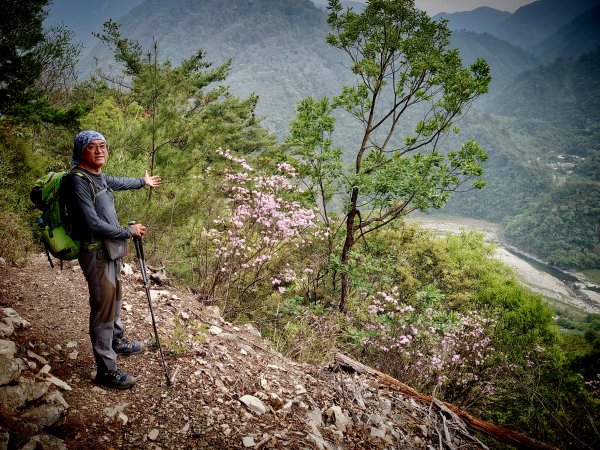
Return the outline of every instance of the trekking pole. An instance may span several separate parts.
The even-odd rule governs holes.
[[[167,387],[171,385],[171,379],[168,372],[159,337],[155,319],[152,308],[151,297],[149,286],[142,242],[141,238],[133,235],[133,239],[139,263],[145,290],[147,297],[155,337],[159,351],[161,360],[161,364],[166,378]],[[128,224],[131,225],[135,224],[137,222],[133,221]]]

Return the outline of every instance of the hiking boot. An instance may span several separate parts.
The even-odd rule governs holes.
[[[130,341],[124,338],[120,339],[114,339],[112,343],[113,350],[119,355],[130,355],[140,353],[145,347],[143,343],[136,341]]]
[[[128,389],[132,387],[137,381],[135,377],[128,374],[121,369],[117,367],[115,370],[106,372],[102,374],[98,373],[95,378],[95,382],[104,386],[112,388],[123,389]]]

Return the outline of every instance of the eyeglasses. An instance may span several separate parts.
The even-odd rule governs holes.
[[[94,144],[89,144],[86,148],[86,150],[90,150],[90,151],[94,152],[98,150],[103,151],[107,150],[108,148],[106,144],[98,144],[100,145]]]

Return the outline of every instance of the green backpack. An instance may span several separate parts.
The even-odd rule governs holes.
[[[36,181],[30,195],[31,200],[37,208],[42,210],[41,217],[37,220],[41,233],[42,239],[51,268],[53,264],[49,254],[62,261],[75,259],[79,256],[80,241],[70,238],[70,226],[67,222],[64,208],[59,201],[60,182],[69,172],[64,172],[50,172]],[[90,184],[93,194],[94,204],[97,197],[94,184],[88,176],[79,171],[71,171],[77,175],[87,180]]]

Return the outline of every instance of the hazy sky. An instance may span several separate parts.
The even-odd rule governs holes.
[[[430,14],[435,14],[443,12],[469,11],[481,6],[488,6],[503,11],[513,12],[520,7],[533,2],[535,0],[415,0],[415,3],[418,8],[427,12]],[[357,0],[365,2],[367,0]]]

